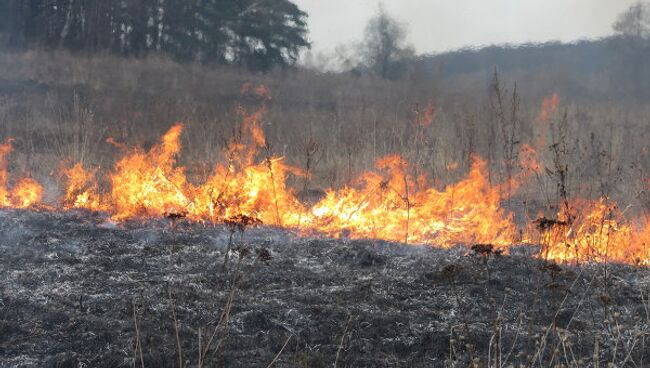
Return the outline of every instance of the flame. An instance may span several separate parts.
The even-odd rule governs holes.
[[[324,199],[313,208],[310,222],[314,228],[333,236],[345,234],[353,238],[377,238],[389,240],[431,244],[446,247],[459,244],[490,243],[504,246],[511,243],[516,231],[510,215],[506,214],[500,205],[501,199],[498,188],[490,186],[487,180],[485,161],[475,158],[467,178],[440,191],[433,188],[421,188],[422,178],[416,182],[407,175],[407,163],[399,156],[389,156],[377,161],[377,169],[385,171],[381,173],[365,173],[360,180],[364,183],[361,189],[346,187],[339,191],[329,191]]]
[[[547,138],[550,128],[549,122],[554,115],[559,110],[560,98],[558,94],[555,93],[544,98],[541,105],[541,108],[537,117],[538,125],[536,126],[537,136],[534,140],[532,147],[528,146],[537,150],[544,149],[547,143]]]
[[[95,172],[87,171],[79,162],[70,168],[64,170],[64,175],[67,181],[67,186],[63,203],[63,208],[68,209],[75,208],[92,210],[93,211],[99,211],[107,208],[102,203],[101,198],[98,192],[98,185],[95,179]]]
[[[543,99],[541,108],[537,118],[538,122],[548,122],[553,114],[557,112],[559,106],[560,100],[558,93],[554,93],[549,96]]]
[[[442,188],[423,175],[415,176],[416,170],[401,155],[391,155],[378,159],[373,170],[363,173],[347,187],[326,190],[324,198],[312,205],[303,204],[288,183],[290,177],[307,175],[301,170],[288,164],[283,158],[273,155],[262,127],[270,92],[265,88],[246,85],[241,93],[262,101],[262,108],[251,113],[240,108],[241,124],[234,130],[224,154],[225,159],[208,170],[207,179],[194,183],[186,177],[186,169],[178,163],[184,126],[180,123],[173,125],[151,149],[131,148],[110,138],[108,142],[119,148],[121,156],[106,174],[108,187],[102,187],[97,180],[97,169],[88,170],[79,163],[64,170],[65,188],[60,204],[65,209],[79,208],[106,211],[117,221],[147,218],[186,217],[192,221],[208,223],[233,223],[239,219],[292,229],[303,235],[325,235],[333,237],[367,238],[444,247],[459,245],[489,244],[506,250],[513,244],[542,245],[541,258],[566,262],[620,262],[650,266],[650,213],[634,219],[610,199],[572,199],[552,219],[542,218],[522,228],[516,224],[511,213],[504,208],[504,193],[511,194],[526,183],[531,173],[540,174],[544,171],[537,150],[540,146],[523,144],[519,156],[522,170],[506,182],[491,184],[487,163],[479,157],[472,157],[469,170],[463,178]],[[0,207],[26,208],[40,204],[44,189],[31,178],[21,178],[10,189],[7,157],[12,150],[11,139],[0,145]],[[539,120],[544,122],[556,109],[560,99],[554,94],[543,102]],[[432,106],[421,121],[429,126],[436,113]],[[451,163],[447,170],[456,170],[459,164]]]
[[[285,185],[289,173],[300,174],[300,170],[285,165],[282,158],[266,155],[261,159],[256,159],[260,150],[268,150],[266,138],[258,123],[266,111],[264,107],[251,114],[241,113],[244,118],[240,127],[230,141],[226,155],[229,162],[216,165],[208,179],[200,185],[191,185],[185,175],[185,169],[176,165],[176,160],[181,148],[180,140],[183,124],[176,124],[163,137],[160,143],[147,152],[136,149],[118,161],[115,172],[110,175],[112,211],[116,220],[121,220],[138,217],[182,216],[198,221],[222,221],[241,215],[254,217],[267,224],[294,226],[300,222],[301,213],[305,211],[290,189]]]
[[[19,179],[10,191],[7,184],[9,180],[7,155],[13,150],[12,144],[13,140],[9,139],[0,145],[0,207],[28,208],[36,205],[40,203],[43,195],[43,189],[41,185],[33,179],[26,177]]]
[[[187,184],[184,169],[175,165],[177,156],[181,150],[180,138],[183,128],[183,124],[177,123],[162,138],[161,142],[146,153],[137,148],[117,162],[114,172],[110,174],[112,210],[114,214],[114,218],[118,220],[141,217],[157,217],[169,214],[185,214],[190,210],[191,202],[186,196],[185,191]]]
[[[576,201],[570,206],[583,216],[573,216],[568,209],[557,214],[558,220],[536,232],[530,229],[522,240],[512,215],[502,207],[505,184],[516,190],[532,172],[541,172],[536,150],[524,144],[520,156],[523,171],[509,182],[493,185],[489,183],[486,162],[475,156],[465,178],[440,190],[436,189],[425,177],[412,177],[409,163],[399,155],[386,156],[377,161],[375,170],[361,174],[352,186],[327,190],[324,198],[310,208],[302,204],[287,183],[289,175],[305,175],[298,169],[286,164],[283,158],[272,156],[260,123],[266,111],[264,107],[250,115],[240,110],[243,119],[240,127],[236,129],[225,153],[226,162],[216,164],[207,180],[198,184],[189,183],[185,175],[185,169],[176,164],[181,150],[180,138],[183,124],[175,124],[151,150],[132,149],[118,161],[110,177],[111,197],[93,203],[110,203],[108,209],[117,220],[147,217],[182,216],[199,222],[226,222],[239,216],[258,219],[266,224],[295,229],[303,235],[324,234],[332,237],[371,238],[448,247],[460,244],[491,244],[505,248],[516,243],[541,244],[545,258],[561,261],[611,261],[647,264],[650,256],[645,245],[650,238],[650,226],[628,224],[623,215],[605,207],[605,201]],[[78,165],[68,193],[91,193],[90,197],[97,198],[96,187],[89,184],[91,176]]]
[[[292,226],[300,223],[300,215],[304,210],[289,188],[285,185],[287,175],[292,169],[285,164],[281,158],[266,158],[263,162],[245,167],[239,170],[232,167],[220,165],[215,168],[214,172],[207,182],[196,190],[196,195],[193,200],[196,205],[191,217],[201,220],[221,221],[240,215],[244,215],[256,218],[267,224],[282,226]]]
[[[538,220],[537,229],[540,234],[539,243],[543,246],[542,257],[558,261],[617,262],[650,265],[650,219],[646,216],[635,222],[627,221],[616,203],[604,198],[595,201],[580,199],[572,200],[570,204],[562,209],[557,215],[558,220]]]
[[[30,178],[21,178],[16,184],[11,193],[11,204],[17,208],[28,208],[40,203],[43,195],[43,187],[37,182]]]
[[[289,174],[304,175],[300,170],[285,164],[283,158],[271,156],[265,135],[259,124],[266,111],[264,106],[259,110],[251,114],[239,110],[243,118],[241,126],[229,143],[226,155],[229,162],[216,165],[212,174],[205,183],[194,190],[193,202],[195,206],[191,217],[198,219],[208,219],[214,221],[220,221],[240,215],[255,217],[265,223],[281,226],[295,226],[299,224],[301,215],[305,210],[296,198],[292,190],[285,185]],[[256,160],[260,150],[266,151],[263,157]]]
[[[269,155],[267,141],[258,123],[266,110],[262,109],[250,115],[243,114],[242,125],[231,140],[226,153],[227,162],[215,165],[211,176],[202,184],[192,185],[186,180],[184,168],[176,166],[176,158],[180,151],[181,124],[174,125],[163,137],[160,143],[147,152],[136,149],[120,160],[110,177],[112,210],[115,219],[122,220],[137,217],[159,217],[174,214],[186,216],[192,220],[218,222],[241,215],[254,217],[267,224],[294,228],[304,233],[320,233],[338,237],[344,234],[353,238],[374,238],[449,246],[462,243],[491,243],[505,246],[513,240],[516,230],[511,218],[500,206],[501,199],[499,187],[488,185],[485,162],[476,157],[467,178],[440,191],[427,185],[426,178],[413,178],[409,176],[409,165],[402,157],[395,155],[378,159],[376,172],[364,173],[356,182],[362,185],[358,188],[350,187],[328,191],[324,199],[311,208],[306,208],[286,184],[289,175],[303,175],[300,170],[286,164],[282,158]],[[68,193],[77,194],[71,201],[78,202],[80,189],[87,187],[88,177],[79,165],[69,176],[80,179],[70,180]]]

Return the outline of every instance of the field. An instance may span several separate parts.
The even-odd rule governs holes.
[[[280,69],[261,75],[232,67],[181,64],[159,57],[133,59],[104,56],[87,57],[60,52],[0,53],[0,216],[0,366],[285,366],[606,367],[642,367],[650,362],[650,272],[648,109],[644,103],[582,94],[558,95],[545,75],[512,76],[474,74],[439,80],[411,78],[389,81],[353,73],[322,73],[301,69]]]
[[[481,254],[460,246],[449,250],[376,241],[355,241],[300,238],[286,231],[256,228],[234,236],[229,259],[225,261],[231,232],[226,228],[177,223],[173,229],[166,221],[112,226],[104,218],[86,213],[55,214],[8,211],[1,214],[2,324],[4,366],[94,367],[141,366],[171,367],[180,365],[179,350],[184,366],[197,366],[200,358],[205,366],[249,367],[266,365],[307,367],[440,366],[595,366],[597,361],[619,367],[647,364],[650,359],[647,337],[650,318],[647,290],[650,280],[647,270],[618,265],[558,266],[532,258],[525,246],[508,256]]]

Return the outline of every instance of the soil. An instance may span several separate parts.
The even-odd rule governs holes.
[[[238,230],[219,225],[190,224],[181,219],[114,224],[101,213],[2,210],[0,216],[0,367],[135,367],[197,367],[200,358],[204,367],[323,367],[416,367],[559,366],[597,366],[636,367],[650,364],[650,269],[623,265],[556,265],[537,258],[538,248],[521,246],[504,255],[470,245],[447,249],[364,240],[303,238],[288,231],[266,227]]]

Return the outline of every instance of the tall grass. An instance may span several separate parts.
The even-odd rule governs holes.
[[[223,159],[225,145],[238,121],[237,107],[256,104],[240,93],[240,87],[247,82],[266,85],[270,90],[272,98],[263,124],[273,155],[283,155],[289,163],[307,170],[310,179],[295,178],[291,185],[300,190],[349,184],[359,172],[372,168],[375,158],[390,153],[400,153],[411,163],[415,174],[427,174],[439,187],[456,180],[468,169],[472,154],[488,159],[491,181],[496,182],[512,176],[520,144],[535,141],[540,134],[548,134],[548,143],[561,129],[566,146],[562,154],[573,172],[562,181],[566,191],[575,195],[597,196],[605,192],[629,204],[642,188],[650,165],[649,152],[648,106],[617,101],[588,100],[578,96],[562,96],[561,112],[551,118],[550,131],[541,128],[536,118],[542,98],[555,91],[535,89],[535,81],[545,79],[544,75],[526,76],[524,89],[507,75],[491,76],[465,75],[452,81],[411,78],[393,81],[351,74],[326,74],[301,69],[279,70],[266,74],[255,74],[236,68],[177,63],[164,58],[124,59],[111,56],[80,57],[61,52],[32,51],[21,53],[0,53],[0,138],[15,137],[17,146],[12,160],[17,171],[31,172],[40,179],[51,180],[62,159],[107,168],[120,152],[104,140],[109,137],[120,143],[149,147],[175,121],[186,123],[182,161],[197,180],[206,175],[211,163]],[[550,145],[540,148],[540,154],[549,170],[538,177],[536,189],[526,194],[530,202],[545,203],[544,191],[551,192],[556,182],[554,163],[557,154]],[[431,125],[420,125],[424,106],[434,106],[436,113]]]

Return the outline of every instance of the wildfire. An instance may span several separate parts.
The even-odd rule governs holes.
[[[606,198],[602,198],[596,201],[581,199],[574,200],[559,212],[556,221],[542,218],[535,223],[539,236],[537,243],[542,245],[542,256],[556,261],[571,260],[594,262],[623,262],[646,265],[650,264],[650,223],[647,216],[635,222],[627,221],[617,205]]]
[[[363,184],[361,189],[345,188],[339,191],[329,191],[326,197],[311,210],[312,215],[308,221],[309,227],[333,236],[347,235],[354,238],[378,238],[388,240],[430,244],[445,247],[461,244],[490,243],[502,246],[510,244],[515,236],[515,227],[510,216],[500,207],[501,198],[498,188],[489,186],[485,172],[485,163],[476,157],[469,173],[465,179],[440,191],[426,186],[425,179],[412,180],[407,173],[407,164],[400,156],[388,156],[376,162],[379,173],[366,173],[359,179]]]
[[[292,190],[285,185],[289,174],[303,175],[300,170],[285,164],[283,158],[271,156],[264,132],[258,125],[265,113],[264,107],[251,115],[240,110],[243,120],[240,128],[230,140],[226,154],[227,162],[215,166],[212,174],[205,183],[195,188],[193,201],[196,206],[191,217],[219,221],[241,215],[256,217],[266,224],[295,227],[300,224],[305,209],[296,198]],[[262,89],[258,93],[267,97],[267,91]]]
[[[12,152],[12,140],[8,140],[0,146],[0,207],[28,208],[40,203],[43,195],[43,188],[33,179],[26,177],[19,179],[11,190],[8,187],[8,180],[9,182],[7,155]]]
[[[555,93],[543,99],[541,109],[537,118],[538,121],[543,123],[548,122],[553,114],[557,112],[560,102],[560,98],[558,94]]]
[[[67,182],[67,186],[63,203],[63,207],[67,209],[75,208],[86,209],[94,211],[103,210],[107,208],[102,204],[98,189],[98,185],[95,179],[95,173],[85,170],[81,164],[77,163],[72,167],[64,170],[64,176]]]
[[[503,207],[503,193],[512,193],[533,173],[540,174],[543,170],[534,147],[523,143],[520,155],[521,173],[505,183],[490,184],[487,163],[478,157],[473,157],[469,171],[464,178],[441,189],[436,188],[427,177],[414,175],[415,170],[398,154],[378,159],[374,170],[360,175],[350,186],[325,191],[325,197],[312,206],[303,204],[287,183],[290,176],[307,175],[272,153],[261,126],[266,110],[264,106],[252,114],[241,111],[242,123],[234,132],[224,153],[225,161],[215,165],[206,179],[198,183],[189,181],[184,167],[178,164],[184,126],[180,123],[173,125],[151,149],[132,148],[108,139],[124,153],[106,174],[107,184],[103,190],[97,179],[97,169],[87,170],[79,163],[64,170],[65,188],[61,204],[64,209],[84,209],[107,212],[116,221],[149,218],[186,218],[192,221],[208,223],[229,223],[238,218],[252,219],[268,225],[290,228],[304,235],[326,235],[332,237],[368,238],[445,247],[464,245],[489,244],[506,250],[513,244],[541,245],[540,257],[560,261],[583,262],[621,262],[650,265],[650,216],[631,222],[615,203],[604,198],[596,201],[574,200],[567,204],[551,219],[542,217],[523,230],[516,224],[511,213]],[[12,148],[10,140],[0,146],[0,206],[23,208],[39,205],[44,189],[31,178],[18,179],[10,189],[7,158]],[[558,97],[554,95],[544,101],[539,120],[544,121],[557,109]],[[244,92],[265,102],[270,99],[267,89],[248,86]],[[432,121],[435,110],[430,107],[421,122],[427,126]],[[453,163],[447,168],[454,171],[459,164]]]
[[[16,184],[11,193],[11,202],[15,208],[28,208],[41,202],[43,193],[43,189],[39,183],[30,178],[21,178]]]
[[[184,168],[176,166],[176,158],[181,149],[180,138],[183,128],[183,124],[176,124],[163,136],[162,141],[148,152],[144,152],[138,148],[117,162],[114,172],[110,175],[112,212],[114,212],[114,218],[119,220],[142,217],[159,217],[169,214],[185,215],[192,210],[192,203],[185,193],[188,186]]]

